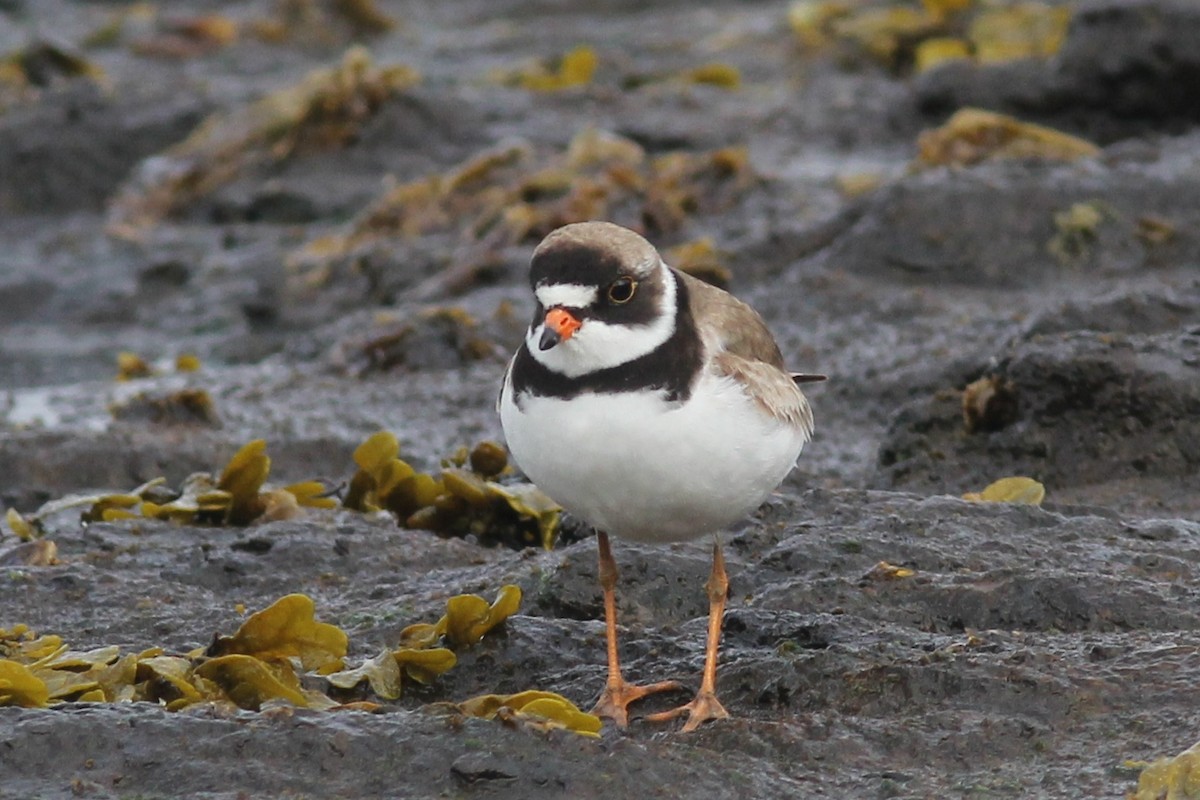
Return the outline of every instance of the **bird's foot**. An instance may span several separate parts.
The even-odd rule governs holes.
[[[628,705],[648,695],[666,691],[676,691],[684,689],[683,685],[676,681],[665,681],[642,686],[631,684],[623,681],[607,684],[592,712],[598,716],[609,719],[623,729],[628,723]]]
[[[683,733],[696,730],[701,724],[707,721],[726,718],[730,716],[712,691],[700,691],[691,702],[671,710],[647,716],[647,720],[653,722],[666,722],[687,714],[688,719],[682,729]]]

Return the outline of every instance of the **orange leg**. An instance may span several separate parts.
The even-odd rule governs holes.
[[[593,714],[611,719],[620,727],[625,727],[628,723],[627,705],[649,694],[683,688],[677,681],[665,681],[645,686],[637,686],[626,682],[622,676],[619,663],[617,641],[615,597],[614,591],[617,579],[617,568],[610,549],[608,536],[602,532],[597,533],[599,552],[599,576],[604,595],[607,641],[608,675],[606,685],[597,704],[593,709]]]
[[[710,610],[705,665],[700,690],[691,702],[672,710],[647,717],[651,722],[667,721],[686,714],[688,719],[682,730],[686,732],[696,730],[703,722],[729,717],[728,713],[716,697],[716,669],[723,616],[728,590],[728,582],[720,540],[714,542],[712,571],[706,587],[710,603]]]

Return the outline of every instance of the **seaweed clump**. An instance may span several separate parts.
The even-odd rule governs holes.
[[[14,509],[8,510],[6,519],[10,528],[21,538],[29,539],[42,534],[44,520],[54,515],[82,507],[80,521],[86,523],[149,519],[185,524],[240,526],[299,516],[308,508],[334,508],[338,504],[329,487],[319,481],[305,481],[278,488],[264,488],[271,464],[264,440],[254,440],[240,448],[217,476],[203,472],[192,474],[176,489],[169,487],[164,477],[155,478],[127,492],[67,496],[45,504],[35,512],[22,515]]]
[[[506,262],[505,247],[533,244],[561,225],[592,219],[608,219],[653,235],[674,236],[695,216],[718,213],[732,206],[760,182],[743,147],[727,147],[703,152],[673,151],[652,157],[634,140],[589,127],[576,135],[564,150],[549,150],[521,141],[503,143],[464,161],[452,170],[391,187],[338,232],[312,240],[290,255],[287,264],[296,274],[293,284],[306,290],[319,289],[344,272],[379,275],[372,283],[387,282],[387,266],[395,256],[397,242],[437,235],[457,244],[446,248],[442,272],[423,288],[428,293],[459,291],[491,276]]]
[[[221,422],[210,394],[205,389],[186,388],[164,394],[142,392],[123,402],[110,406],[110,411],[114,418],[123,421],[145,421],[154,424],[170,425],[191,424],[220,428]]]
[[[914,164],[915,169],[942,166],[969,166],[986,160],[1007,159],[1068,162],[1097,156],[1101,150],[1093,144],[1077,137],[1043,126],[1025,122],[1010,116],[975,108],[959,109],[943,126],[925,131],[918,138],[918,156]]]
[[[47,39],[38,38],[15,50],[0,56],[0,114],[9,107],[35,100],[45,91],[77,79],[87,79],[100,88],[107,88],[109,81],[103,69],[77,50],[65,44]]]
[[[970,492],[963,495],[963,499],[976,502],[992,502],[1040,505],[1045,497],[1045,486],[1034,479],[1022,476],[1015,476],[1000,479],[990,484],[980,492]]]
[[[490,76],[494,82],[539,93],[553,93],[590,86],[595,81],[601,65],[601,58],[592,46],[579,45],[558,56],[530,60],[511,68],[493,70]],[[618,85],[621,90],[631,91],[650,86],[661,86],[673,89],[695,85],[706,85],[729,90],[738,89],[741,84],[741,73],[735,66],[721,62],[710,62],[683,69],[653,72],[628,72],[619,77]]]
[[[228,703],[256,711],[268,703],[283,702],[299,707],[332,708],[338,704],[319,691],[301,687],[300,675],[306,671],[327,672],[341,666],[349,641],[339,627],[315,621],[313,600],[299,594],[285,596],[269,607],[251,616],[233,637],[216,637],[222,652],[211,653],[202,648],[186,654],[169,653],[159,647],[123,654],[116,645],[85,651],[74,651],[56,635],[37,635],[22,624],[0,632],[0,704],[45,707],[65,702],[153,702],[173,711],[201,702]],[[10,679],[6,689],[4,676]]]
[[[1145,764],[1139,778],[1136,792],[1130,795],[1131,800],[1188,800],[1192,798],[1200,797],[1200,741],[1173,757],[1161,758],[1150,764]]]
[[[275,0],[268,15],[251,21],[249,27],[253,34],[263,41],[276,44],[293,43],[323,45],[333,45],[352,37],[356,38],[386,33],[399,25],[398,20],[380,9],[376,0]]]
[[[353,454],[357,470],[344,490],[315,479],[273,488],[266,485],[271,463],[264,440],[253,440],[239,449],[218,475],[202,472],[189,475],[176,490],[168,486],[165,478],[156,478],[126,492],[70,496],[49,502],[28,515],[9,508],[4,521],[22,543],[42,538],[47,517],[80,508],[82,523],[151,519],[183,524],[244,526],[303,516],[308,510],[344,508],[363,513],[389,512],[405,527],[432,531],[444,537],[469,538],[485,546],[505,545],[517,549],[532,546],[553,547],[558,533],[561,509],[532,484],[506,482],[512,473],[503,446],[486,440],[469,449],[464,447],[443,462],[437,473],[419,472],[399,457],[399,443],[391,432],[380,431],[363,442]],[[57,554],[27,547],[23,557],[50,562]]]
[[[1036,2],[999,4],[978,0],[924,0],[920,3],[852,4],[836,0],[798,0],[790,5],[786,16],[798,42],[806,53],[833,51],[843,63],[873,62],[901,75],[924,71],[952,59],[984,64],[1027,58],[1047,58],[1058,52],[1064,42],[1072,12],[1070,6]]]
[[[390,320],[377,315],[376,322],[382,330],[377,329],[364,336],[354,338],[338,346],[332,356],[333,366],[344,373],[357,377],[373,373],[404,369],[414,370],[460,366],[497,355],[497,346],[481,332],[478,320],[459,307],[438,306],[424,309],[402,320]]]
[[[499,70],[491,76],[498,82],[537,92],[553,92],[586,85],[592,81],[598,65],[598,57],[592,46],[580,45],[553,59],[534,60],[511,70]]]
[[[359,469],[351,479],[343,502],[346,507],[363,512],[390,511],[404,527],[431,530],[443,536],[469,537],[487,546],[502,544],[516,548],[538,545],[550,550],[555,542],[561,508],[531,484],[501,484],[498,479],[509,471],[505,449],[493,442],[482,442],[469,451],[465,447],[445,461],[438,475],[419,472],[399,457],[399,443],[391,432],[380,431],[367,439],[354,453],[354,460]]]
[[[458,663],[452,648],[440,646],[444,636],[449,647],[470,646],[518,611],[522,594],[517,586],[507,585],[492,604],[473,594],[449,598],[446,615],[435,625],[412,625],[402,634],[400,647],[385,648],[353,669],[345,667],[350,638],[340,627],[316,619],[314,602],[305,594],[289,594],[246,618],[235,634],[215,636],[210,646],[185,653],[169,653],[159,646],[125,654],[115,644],[84,651],[73,650],[58,635],[38,635],[23,624],[0,630],[0,706],[43,708],[68,703],[149,702],[175,712],[200,703],[258,711],[281,706],[328,710],[382,710],[382,706],[358,688],[365,683],[377,700],[396,701],[406,681],[429,684]],[[530,691],[506,697],[488,695],[453,706],[463,713],[521,723],[538,730],[563,728],[593,736],[599,729],[599,719],[583,713],[558,694]],[[346,701],[355,691],[361,699]],[[441,633],[428,636],[427,628]]]
[[[295,86],[280,90],[234,112],[214,114],[202,122],[187,138],[160,155],[144,162],[138,174],[121,189],[113,204],[109,224],[111,234],[136,239],[139,231],[181,210],[252,167],[279,163],[305,154],[343,148],[356,139],[362,127],[387,100],[419,82],[419,73],[404,65],[376,66],[365,49],[355,46],[347,51],[338,66],[315,70]]]

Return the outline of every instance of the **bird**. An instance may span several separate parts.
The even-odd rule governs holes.
[[[705,663],[700,687],[690,703],[645,718],[657,722],[685,717],[684,732],[729,715],[716,696],[716,667],[728,582],[719,533],[757,508],[788,474],[813,433],[813,412],[799,385],[826,376],[788,373],[778,346],[758,312],[730,294],[667,265],[657,249],[639,233],[606,221],[570,223],[549,233],[533,251],[528,280],[536,302],[532,320],[504,376],[496,405],[508,447],[520,470],[557,504],[595,528],[605,612],[608,676],[593,713],[626,727],[630,704],[650,694],[683,688],[676,680],[636,686],[623,678],[618,653],[615,593],[618,576],[609,536],[636,542],[669,543],[713,535],[712,566],[706,586],[709,610]]]

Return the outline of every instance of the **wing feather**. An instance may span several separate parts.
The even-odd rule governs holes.
[[[754,399],[763,410],[775,418],[802,431],[806,440],[811,438],[814,428],[814,421],[811,408],[806,398],[789,374],[767,363],[756,361],[728,352],[716,354],[712,362],[712,368],[717,374],[732,378],[742,384],[747,394]]]
[[[731,295],[683,273],[675,272],[686,286],[694,317],[698,322],[699,331],[714,372],[741,382],[747,393],[771,416],[801,430],[807,438],[811,438],[814,424],[810,405],[796,383],[820,379],[824,376],[795,375],[785,370],[783,358],[778,346],[762,318],[754,309]]]

